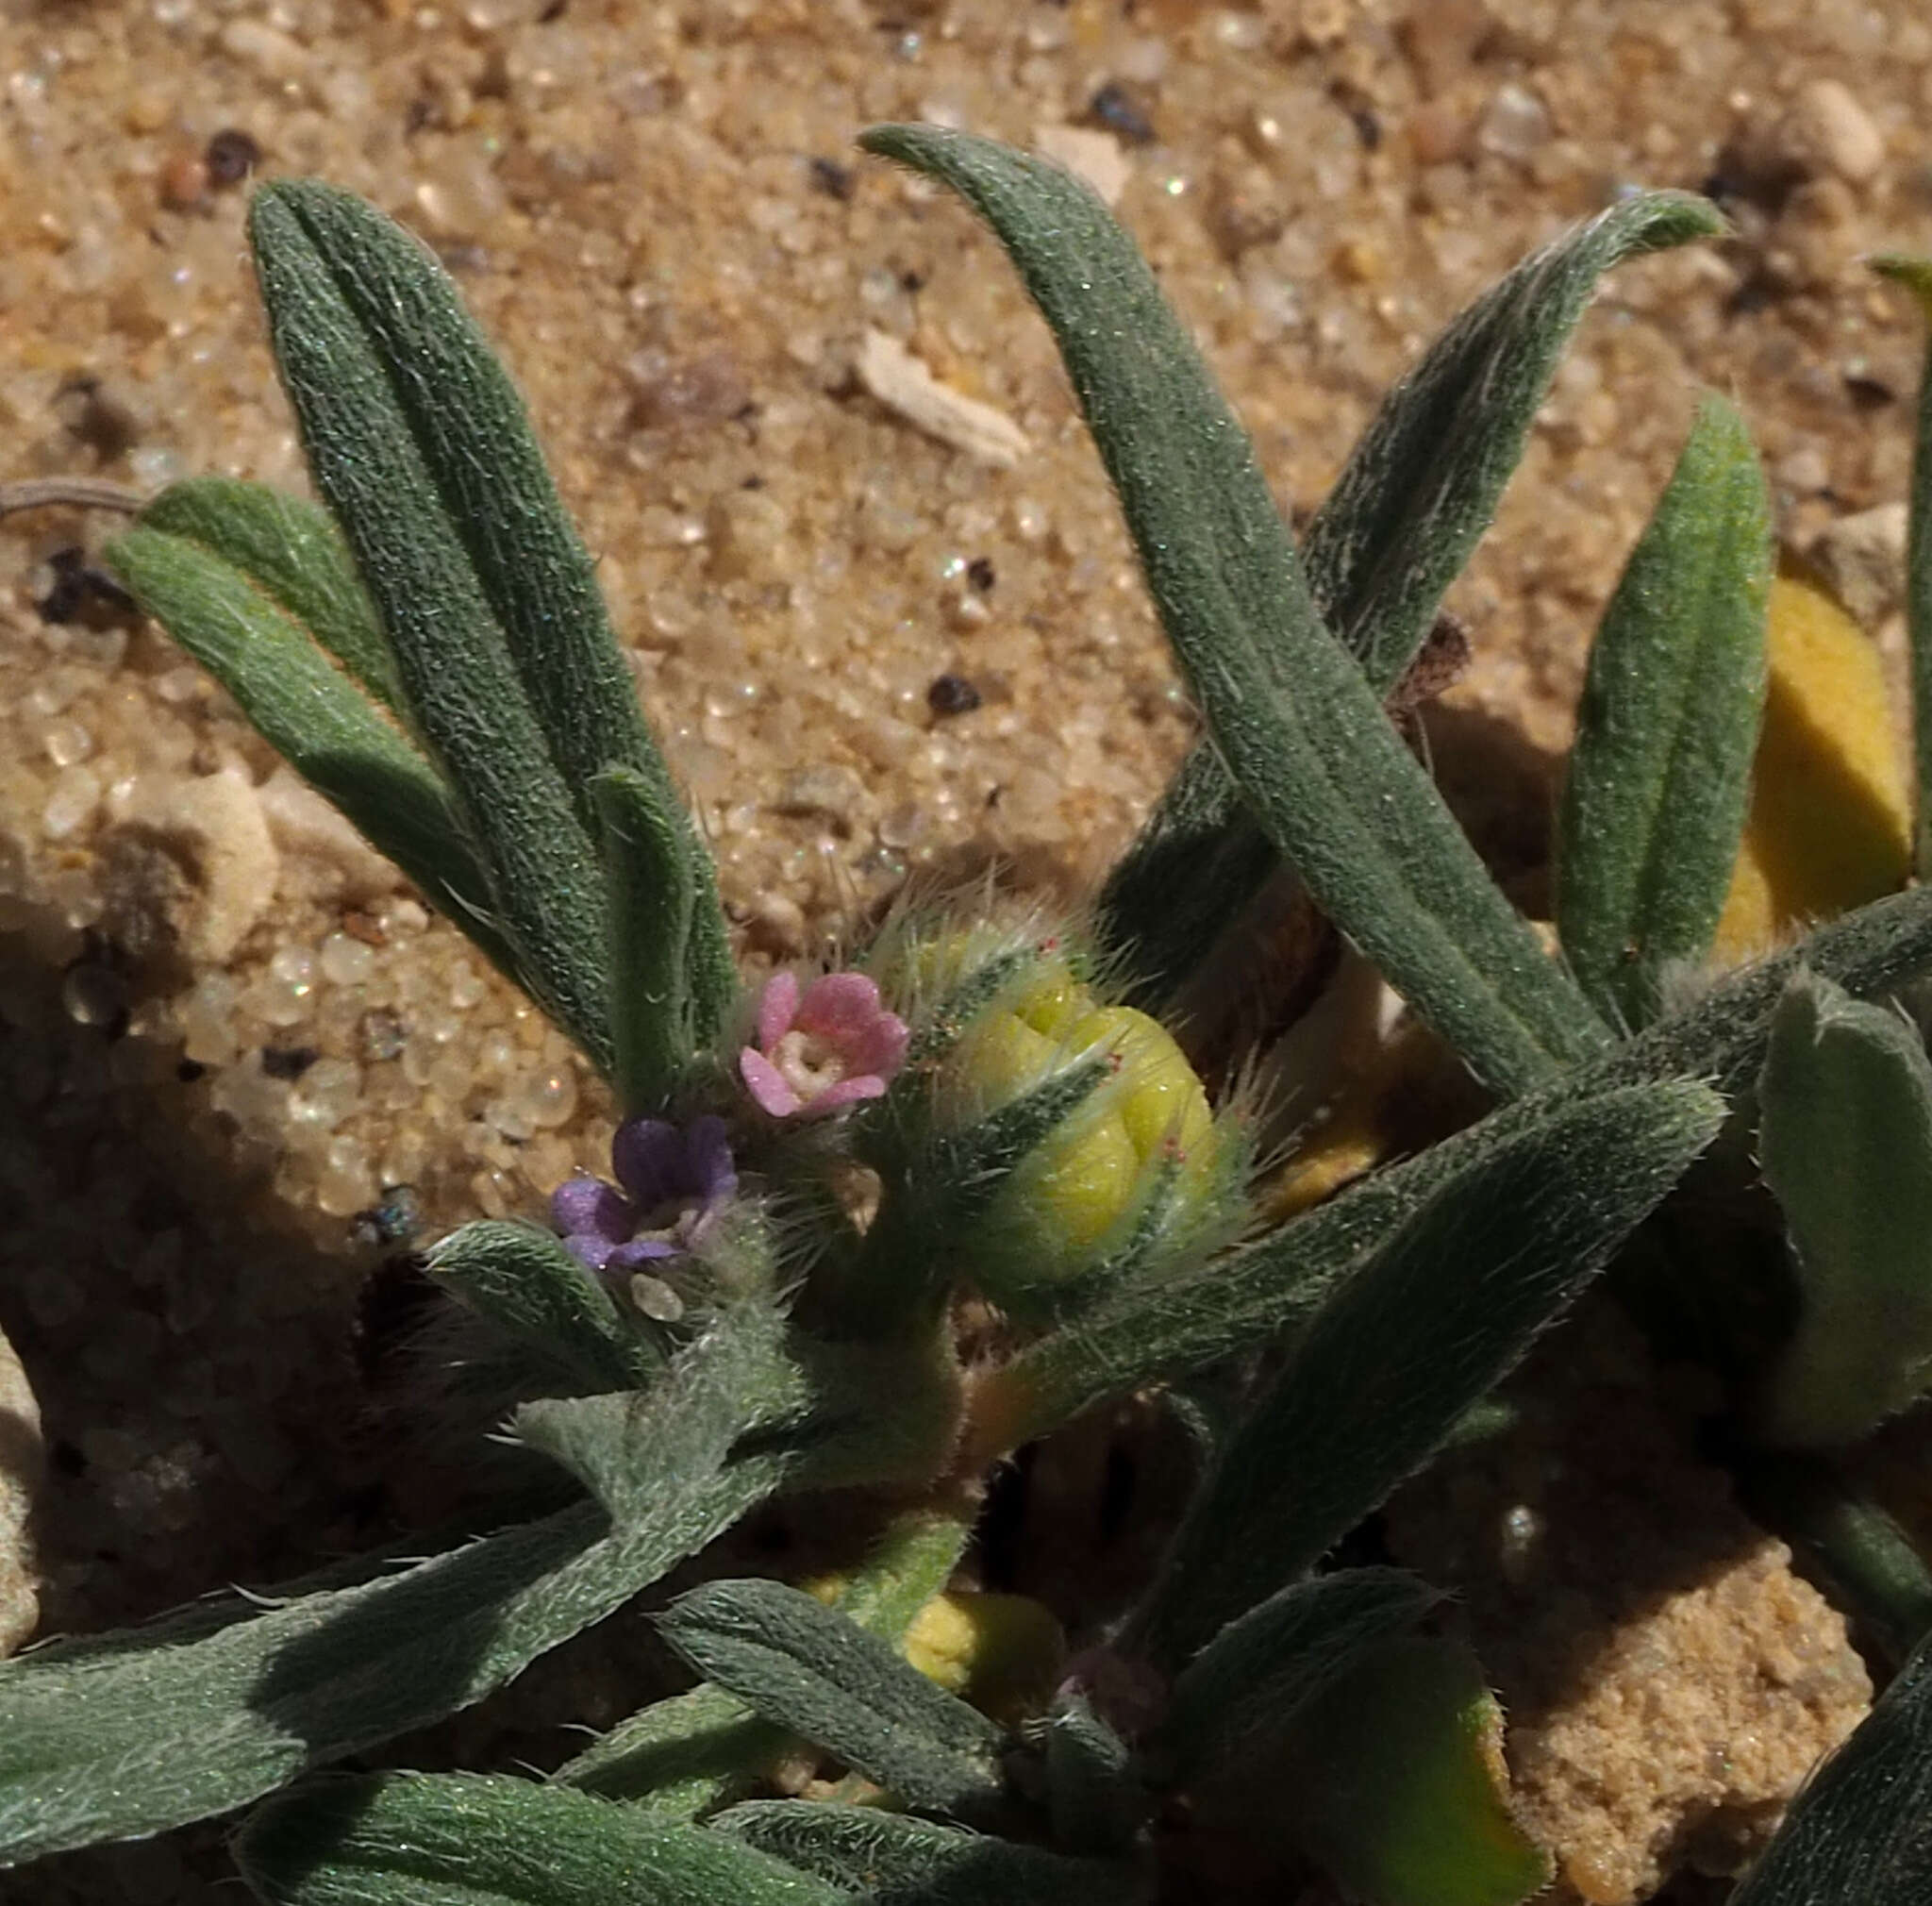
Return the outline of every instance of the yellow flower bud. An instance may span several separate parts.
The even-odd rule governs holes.
[[[1102,1006],[1059,955],[1049,953],[1016,976],[966,1029],[945,1061],[941,1089],[958,1119],[983,1117],[1090,1055],[1105,1056],[1113,1072],[1020,1166],[988,1223],[985,1251],[970,1252],[988,1294],[1004,1303],[1079,1279],[1123,1243],[1163,1186],[1176,1216],[1195,1211],[1217,1188],[1228,1163],[1202,1084],[1173,1038],[1158,1021],[1133,1008]]]
[[[902,1649],[908,1662],[938,1685],[1008,1726],[1046,1708],[1059,1674],[1065,1643],[1058,1622],[1041,1603],[1021,1596],[955,1591],[941,1594],[926,1603],[908,1631]]]

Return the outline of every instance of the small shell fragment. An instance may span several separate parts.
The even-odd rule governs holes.
[[[857,364],[858,379],[870,394],[919,429],[981,461],[1010,468],[1030,450],[1030,443],[1020,427],[1002,412],[941,382],[902,343],[878,329],[867,328]]]

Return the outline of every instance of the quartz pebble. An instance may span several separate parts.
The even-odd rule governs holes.
[[[1109,208],[1118,204],[1133,173],[1132,163],[1112,132],[1060,124],[1045,124],[1036,127],[1033,140],[1036,149],[1085,180]]]
[[[1884,137],[1852,91],[1838,79],[1823,78],[1805,83],[1779,125],[1777,140],[1783,158],[1803,175],[1829,172],[1855,185],[1872,180],[1885,161]]]
[[[280,861],[260,802],[246,773],[233,769],[201,777],[161,773],[135,776],[115,788],[110,805],[115,824],[175,847],[190,878],[188,902],[174,924],[193,957],[217,965],[228,960],[275,898]]]
[[[1908,517],[1907,503],[1899,501],[1837,518],[1823,527],[1809,544],[1806,554],[1844,606],[1868,631],[1875,632],[1881,623],[1903,605]]]

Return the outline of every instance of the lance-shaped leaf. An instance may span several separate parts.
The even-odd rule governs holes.
[[[1362,1656],[1303,1711],[1290,1752],[1270,1764],[1277,1794],[1303,1844],[1354,1897],[1372,1906],[1515,1906],[1549,1883],[1551,1862],[1524,1833],[1510,1814],[1501,1748],[1502,1716],[1471,1650],[1456,1641],[1417,1637],[1388,1642]]]
[[[848,1895],[741,1841],[690,1827],[659,1824],[636,1812],[572,1790],[511,1779],[467,1775],[383,1774],[320,1781],[270,1802],[248,1820],[233,1845],[240,1870],[266,1906],[835,1906]]]
[[[1127,1852],[1151,1810],[1152,1795],[1130,1748],[1078,1689],[1064,1689],[1056,1695],[1046,1724],[1045,1751],[1049,1811],[1055,1843],[1073,1852],[1119,1856]]]
[[[554,1779],[606,1797],[632,1802],[655,1819],[691,1821],[745,1790],[782,1756],[793,1737],[722,1688],[704,1683],[640,1710],[558,1770]]]
[[[1300,1712],[1373,1646],[1414,1626],[1444,1598],[1425,1582],[1395,1570],[1377,1568],[1341,1571],[1287,1586],[1227,1625],[1178,1676],[1154,1750],[1175,1784],[1186,1785],[1278,1744]]]
[[[1489,527],[1561,357],[1602,276],[1625,259],[1724,233],[1724,220],[1707,201],[1681,192],[1635,192],[1530,256],[1459,315],[1386,398],[1307,532],[1305,555],[1311,589],[1334,630],[1358,658],[1371,683],[1384,694],[1393,689],[1426,637],[1446,591]]]
[[[1435,1199],[1450,1213],[1498,1209],[1528,1184],[1564,1185],[1584,1214],[1595,1186],[1613,1206],[1655,1144],[1672,1156],[1682,1102],[1605,1080],[1594,1069],[1512,1105],[1412,1160],[1374,1175],[1307,1215],[1184,1278],[1137,1287],[1082,1315],[1075,1326],[1042,1337],[976,1380],[972,1393],[974,1450],[991,1460],[1109,1396],[1202,1369],[1308,1323],[1326,1298],[1368,1274],[1411,1221],[1420,1223]],[[1681,1168],[1701,1145],[1694,1117],[1682,1129]],[[1609,1149],[1599,1148],[1598,1134],[1614,1134]]]
[[[1932,968],[1932,887],[1924,887],[1880,899],[1821,926],[1795,947],[1721,978],[1710,989],[1576,1076],[1598,1084],[1684,1076],[1707,1078],[1725,1094],[1738,1094],[1753,1085],[1767,1050],[1774,1014],[1788,981],[1802,969],[1836,983],[1856,998],[1878,998]]]
[[[102,1840],[140,1837],[240,1806],[308,1769],[429,1723],[479,1699],[540,1655],[598,1620],[738,1520],[784,1480],[788,1460],[776,1454],[726,1465],[740,1425],[719,1396],[714,1349],[701,1344],[652,1392],[650,1422],[627,1421],[590,1451],[596,1424],[579,1430],[581,1466],[607,1478],[628,1463],[620,1498],[632,1513],[617,1525],[591,1502],[500,1533],[378,1580],[300,1597],[187,1641],[171,1632],[57,1646],[0,1665],[0,1866]]]
[[[1723,221],[1707,203],[1680,192],[1636,192],[1528,258],[1457,318],[1384,401],[1307,532],[1303,555],[1313,601],[1380,696],[1391,694],[1427,634],[1445,593],[1488,527],[1562,354],[1602,276],[1625,259],[1723,232]],[[1177,982],[1258,889],[1275,859],[1208,745],[1195,748],[1108,884],[1103,904],[1110,943],[1161,991]]]
[[[690,942],[695,902],[689,875],[690,853],[678,820],[665,811],[636,770],[613,769],[597,776],[592,785],[610,905],[614,1082],[623,1107],[632,1114],[662,1111],[696,1048]]]
[[[1138,252],[1091,191],[1058,167],[963,134],[928,126],[886,126],[866,133],[866,147],[936,176],[960,192],[996,231],[1054,332],[1136,543],[1154,602],[1220,754],[1263,830],[1301,876],[1324,911],[1495,1090],[1523,1091],[1606,1044],[1603,1023],[1495,887],[1422,768],[1395,733],[1356,662],[1324,627],[1294,549],[1243,434]]]
[[[876,1906],[1132,1906],[1149,1895],[1147,1879],[1120,1864],[1061,1857],[1038,1847],[1015,1844],[939,1823],[843,1803],[747,1802],[716,1816],[715,1828]]]
[[[678,848],[692,909],[690,958],[696,1040],[708,1044],[734,1002],[737,985],[711,861],[692,828],[638,706],[633,677],[611,630],[589,555],[558,499],[518,394],[446,276],[425,248],[367,203],[313,182],[279,181],[257,194],[250,224],[280,365],[296,405],[318,483],[338,511],[399,650],[408,644],[391,611],[391,598],[410,584],[383,560],[397,542],[344,516],[336,488],[365,493],[354,460],[371,450],[351,418],[331,415],[328,395],[305,403],[284,347],[325,326],[346,327],[387,374],[385,423],[407,432],[416,459],[400,460],[395,476],[428,478],[433,494],[412,480],[390,493],[405,519],[404,546],[427,539],[447,558],[446,529],[458,539],[463,573],[480,594],[586,841],[600,834],[593,781],[606,769],[627,771]],[[296,236],[321,272],[302,282],[291,257],[263,255],[267,235],[284,246]],[[327,304],[303,304],[307,293],[323,293]],[[422,682],[409,679],[411,700],[421,702]]]
[[[1879,1699],[1873,1711],[1800,1793],[1770,1847],[1730,1899],[1729,1906],[1871,1906],[1932,1898],[1932,1637],[1925,1638]]]
[[[1811,1446],[1850,1443],[1915,1400],[1932,1377],[1932,1068],[1916,1028],[1887,1007],[1852,999],[1841,988],[1802,970],[1791,978],[1778,1006],[1759,1086],[1761,1164],[1789,1227],[1801,1299],[1794,1334],[1767,1374],[1757,1414],[1758,1430],[1771,1443]]]
[[[522,967],[498,929],[490,880],[447,787],[413,746],[317,645],[320,634],[291,605],[332,594],[327,556],[320,560],[324,573],[291,582],[289,573],[328,547],[314,540],[275,574],[251,569],[260,519],[249,514],[249,534],[228,545],[212,498],[204,495],[188,514],[194,531],[150,527],[146,518],[109,543],[105,559],[147,612],[225,688],[270,744],[505,972],[522,984]]]
[[[646,777],[670,813],[678,811],[597,589],[591,560],[560,503],[516,390],[446,275],[423,244],[367,202],[313,181],[280,180],[261,190],[252,203],[251,229],[278,356],[295,343],[304,361],[282,358],[309,451],[329,499],[353,475],[333,467],[346,450],[370,454],[375,446],[351,440],[345,420],[326,415],[327,393],[295,390],[325,332],[357,343],[356,358],[341,367],[355,375],[369,361],[383,372],[387,422],[413,445],[420,478],[393,496],[400,515],[435,510],[405,533],[439,541],[445,527],[458,539],[462,565],[491,614],[554,767],[568,785],[585,835],[597,830],[591,788],[597,773],[620,765]],[[365,545],[369,528],[337,509],[380,605],[392,578],[372,570]]]
[[[1567,1155],[1527,1146],[1493,1169],[1442,1187],[1318,1312],[1199,1490],[1137,1628],[1157,1662],[1177,1667],[1228,1623],[1305,1572],[1439,1447],[1471,1406],[1498,1381],[1717,1134],[1724,1104],[1703,1086],[1680,1081],[1600,1099],[1595,1122]]]
[[[606,1287],[551,1233],[527,1224],[477,1220],[449,1234],[429,1253],[428,1271],[450,1286],[465,1304],[570,1377],[587,1393],[644,1386],[664,1367],[663,1352],[622,1312]]]
[[[964,1815],[984,1810],[999,1798],[1001,1732],[994,1724],[924,1678],[890,1646],[809,1597],[774,1581],[748,1580],[711,1583],[680,1597],[658,1620],[662,1635],[695,1672],[738,1695],[761,1714],[822,1747],[919,1809]]]
[[[547,485],[532,491],[513,444],[499,462],[490,426],[525,438],[526,427],[495,402],[501,371],[478,368],[488,359],[440,269],[417,242],[360,202],[318,184],[282,181],[262,189],[250,206],[249,229],[277,364],[302,431],[314,480],[342,529],[391,643],[412,729],[432,752],[454,790],[468,831],[485,855],[501,925],[543,1005],[608,1073],[611,1062],[606,902],[590,828],[588,785],[579,810],[514,660],[505,616],[525,605],[492,594],[467,527],[479,472],[505,493],[491,508],[538,518],[556,511]],[[470,445],[472,471],[452,468],[451,446],[434,418],[476,404],[485,434]]]
[[[1613,1021],[1635,1027],[1655,1018],[1664,965],[1704,958],[1724,904],[1743,824],[1765,687],[1764,613],[1772,565],[1768,493],[1744,422],[1730,404],[1707,399],[1663,497],[1633,552],[1592,646],[1558,823],[1557,915],[1564,950],[1579,981]]]
[[[401,703],[393,656],[342,539],[327,513],[310,502],[255,483],[221,476],[204,476],[173,484],[139,513],[141,527],[198,543],[244,574],[285,609],[371,697],[400,713]]]
[[[637,1801],[660,1817],[690,1819],[727,1798],[782,1756],[792,1738],[724,1689],[708,1683],[641,1710],[557,1771],[552,1779],[608,1797]],[[894,1647],[900,1647],[919,1611],[945,1587],[964,1547],[969,1528],[956,1516],[916,1511],[901,1517],[857,1570],[819,1588],[827,1604]]]
[[[1932,355],[1928,355],[1919,392],[1908,518],[1905,602],[1912,674],[1913,715],[1918,796],[1915,866],[1922,880],[1932,875]],[[1932,322],[1932,259],[1892,254],[1872,259],[1874,268],[1907,290]]]

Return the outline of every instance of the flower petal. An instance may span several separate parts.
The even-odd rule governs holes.
[[[647,1262],[658,1262],[680,1255],[680,1246],[667,1240],[654,1236],[635,1240],[618,1246],[609,1255],[604,1268],[612,1273],[628,1273]]]
[[[693,1121],[686,1135],[687,1161],[692,1187],[708,1212],[735,1195],[739,1183],[724,1120],[717,1114],[706,1114]]]
[[[842,1079],[817,1095],[805,1106],[805,1116],[815,1117],[826,1114],[857,1102],[877,1098],[887,1091],[886,1081],[875,1075],[858,1075]]]
[[[880,1014],[881,1009],[878,986],[871,977],[858,972],[835,972],[817,978],[805,992],[790,1023],[841,1044],[845,1037],[861,1032]]]
[[[551,1218],[556,1229],[566,1234],[597,1235],[617,1244],[629,1236],[636,1221],[633,1207],[613,1185],[588,1174],[578,1174],[558,1188],[551,1198]]]
[[[803,1102],[791,1085],[769,1061],[755,1048],[747,1046],[741,1049],[739,1062],[741,1078],[752,1096],[764,1111],[775,1117],[786,1117],[799,1111]]]
[[[787,968],[772,974],[761,995],[757,1020],[758,1047],[768,1053],[774,1048],[778,1041],[791,1027],[799,1005],[800,991],[797,975]]]
[[[653,1118],[635,1118],[620,1126],[612,1144],[612,1162],[619,1179],[639,1213],[649,1212],[661,1203],[691,1193],[684,1134],[672,1123]]]
[[[900,1016],[882,1010],[843,1049],[847,1062],[856,1071],[888,1079],[896,1075],[903,1063],[909,1042],[909,1028]]]
[[[564,1247],[591,1271],[599,1272],[603,1270],[615,1250],[621,1247],[609,1239],[595,1233],[585,1232],[569,1235],[563,1239]]]

